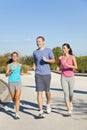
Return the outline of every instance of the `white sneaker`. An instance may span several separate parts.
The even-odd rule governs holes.
[[[20,115],[19,112],[16,112],[15,115],[15,119],[20,119]]]
[[[45,115],[43,111],[41,110],[39,113],[39,118],[45,118]]]
[[[47,113],[49,114],[51,112],[51,108],[50,104],[48,105],[47,106]]]
[[[68,110],[67,115],[70,116],[72,115],[72,111],[70,110]]]
[[[14,111],[16,114],[16,106],[14,104]]]
[[[73,110],[73,105],[71,101],[70,104],[71,110]]]

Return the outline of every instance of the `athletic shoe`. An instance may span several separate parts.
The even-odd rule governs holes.
[[[73,105],[71,101],[70,104],[71,110],[73,110]]]
[[[50,104],[48,105],[47,106],[47,113],[49,114],[51,112],[51,108]]]
[[[72,111],[70,110],[68,110],[67,115],[70,116],[72,115]]]
[[[20,115],[18,111],[15,115],[15,119],[20,119]]]
[[[45,115],[43,111],[40,111],[39,114],[39,118],[45,118]]]
[[[14,104],[14,111],[16,114],[16,106]]]

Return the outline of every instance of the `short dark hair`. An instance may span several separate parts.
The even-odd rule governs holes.
[[[40,37],[44,42],[45,40],[46,39],[42,36],[38,36],[36,39],[36,42]]]
[[[11,54],[11,58],[15,53],[18,57],[20,55],[16,52],[12,52]]]

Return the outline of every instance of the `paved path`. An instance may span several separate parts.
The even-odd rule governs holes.
[[[4,81],[0,79],[0,108],[4,106],[3,105],[7,102],[11,101],[11,97],[8,89],[8,85],[7,82]]]
[[[0,130],[40,130],[80,130],[87,130],[87,77],[83,77],[79,76],[75,77],[76,78],[75,91],[74,96],[74,100],[73,102],[74,106],[73,115],[70,117],[66,117],[66,108],[63,99],[63,93],[61,88],[60,79],[60,75],[53,73],[52,74],[51,90],[52,96],[51,100],[52,112],[51,114],[46,114],[46,118],[42,119],[38,119],[37,117],[38,113],[38,108],[36,98],[35,86],[34,77],[34,72],[30,72],[30,75],[26,75],[22,77],[23,88],[22,91],[21,102],[21,106],[20,110],[21,118],[20,120],[14,120],[13,115],[14,115],[13,106],[12,102],[11,102],[2,109],[1,108],[0,115]],[[4,75],[0,75],[0,78],[5,80],[6,82],[7,80],[7,79]],[[43,93],[44,103],[44,111],[45,109],[45,105],[46,99],[45,101],[45,96]]]

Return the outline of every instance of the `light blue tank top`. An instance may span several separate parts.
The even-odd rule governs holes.
[[[18,66],[16,68],[12,62],[10,65],[10,70],[9,71],[13,70],[14,68],[14,71],[9,75],[8,82],[20,82],[21,80],[20,72],[21,70],[21,66],[18,62]]]

